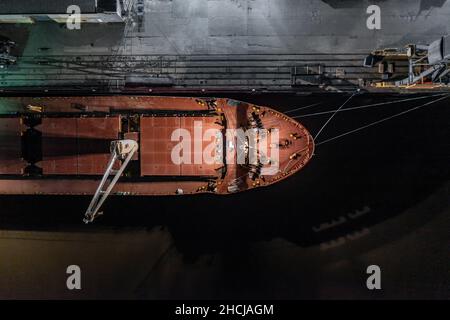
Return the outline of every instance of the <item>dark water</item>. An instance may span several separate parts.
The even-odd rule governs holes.
[[[82,225],[82,216],[90,200],[88,197],[40,197],[6,196],[0,197],[0,228],[23,230],[71,230],[91,232],[105,228],[145,227],[166,226],[173,236],[176,248],[187,256],[196,256],[203,253],[240,251],[250,242],[282,238],[305,248],[345,234],[378,224],[412,207],[433,193],[449,179],[450,141],[450,98],[394,119],[317,147],[315,156],[307,166],[294,176],[271,187],[227,196],[204,195],[175,197],[111,197],[104,206],[105,215],[89,226]],[[327,94],[306,96],[290,94],[262,94],[246,95],[236,94],[229,97],[272,107],[282,112],[319,102],[320,105],[288,114],[291,116],[336,109],[347,99],[349,95]],[[319,142],[347,131],[435,99],[431,97],[426,99],[338,113],[318,138]],[[353,98],[345,108],[406,98],[407,96],[362,94]],[[358,210],[367,210],[371,213],[318,233],[313,228]],[[314,135],[328,118],[330,114],[297,119]],[[433,217],[424,212],[422,223]]]

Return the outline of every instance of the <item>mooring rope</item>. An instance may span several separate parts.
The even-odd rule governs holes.
[[[316,106],[322,104],[322,102],[317,103],[311,104],[306,106],[293,109],[289,110],[284,112],[285,114],[301,110]]]
[[[355,92],[334,112],[320,129],[314,137],[313,140],[316,141],[316,140],[320,134],[333,118],[352,98],[356,95],[356,92]]]

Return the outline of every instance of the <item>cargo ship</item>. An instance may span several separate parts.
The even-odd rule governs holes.
[[[85,96],[81,97],[1,97],[0,102],[3,110],[0,119],[0,195],[94,195],[87,217],[92,221],[108,194],[149,196],[178,195],[209,193],[224,195],[271,185],[297,172],[307,164],[314,152],[314,141],[307,129],[297,121],[271,108],[235,100],[222,98],[168,97],[146,96]]]

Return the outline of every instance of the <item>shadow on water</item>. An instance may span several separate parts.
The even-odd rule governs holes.
[[[84,226],[81,220],[90,199],[86,197],[14,196],[4,196],[0,198],[0,224],[2,229],[53,230],[73,230],[90,232],[97,229],[135,227],[152,229],[156,226],[166,226],[173,235],[176,247],[187,255],[197,255],[202,253],[233,250],[253,241],[268,240],[279,237],[304,247],[315,245],[374,225],[400,214],[423,200],[448,181],[450,175],[448,166],[450,155],[448,138],[450,134],[448,100],[444,100],[408,114],[317,147],[315,157],[301,172],[271,187],[225,196],[206,195],[167,197],[114,197],[109,199],[104,207],[105,215],[97,220],[94,225]],[[233,98],[270,106],[284,112],[319,102],[321,104],[296,112],[289,112],[290,116],[335,109],[349,96],[337,95],[312,95],[308,96],[265,94],[234,95]],[[337,114],[318,138],[319,142],[360,126],[435,99],[428,98],[424,100],[404,102]],[[352,99],[345,108],[406,98],[404,96],[363,94]],[[331,114],[326,114],[321,116],[310,116],[297,119],[315,135]],[[432,214],[423,212],[424,221],[432,218]],[[330,228],[320,228],[326,223],[335,225]]]

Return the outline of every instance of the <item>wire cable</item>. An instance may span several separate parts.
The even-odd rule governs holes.
[[[337,139],[373,126],[389,120],[400,116],[419,109],[430,105],[445,99],[449,97],[450,95],[449,96],[448,94],[443,97],[434,100],[418,106],[409,109],[401,112],[379,120],[363,126],[349,131],[331,138],[325,140],[316,144],[316,146],[318,146]]]

